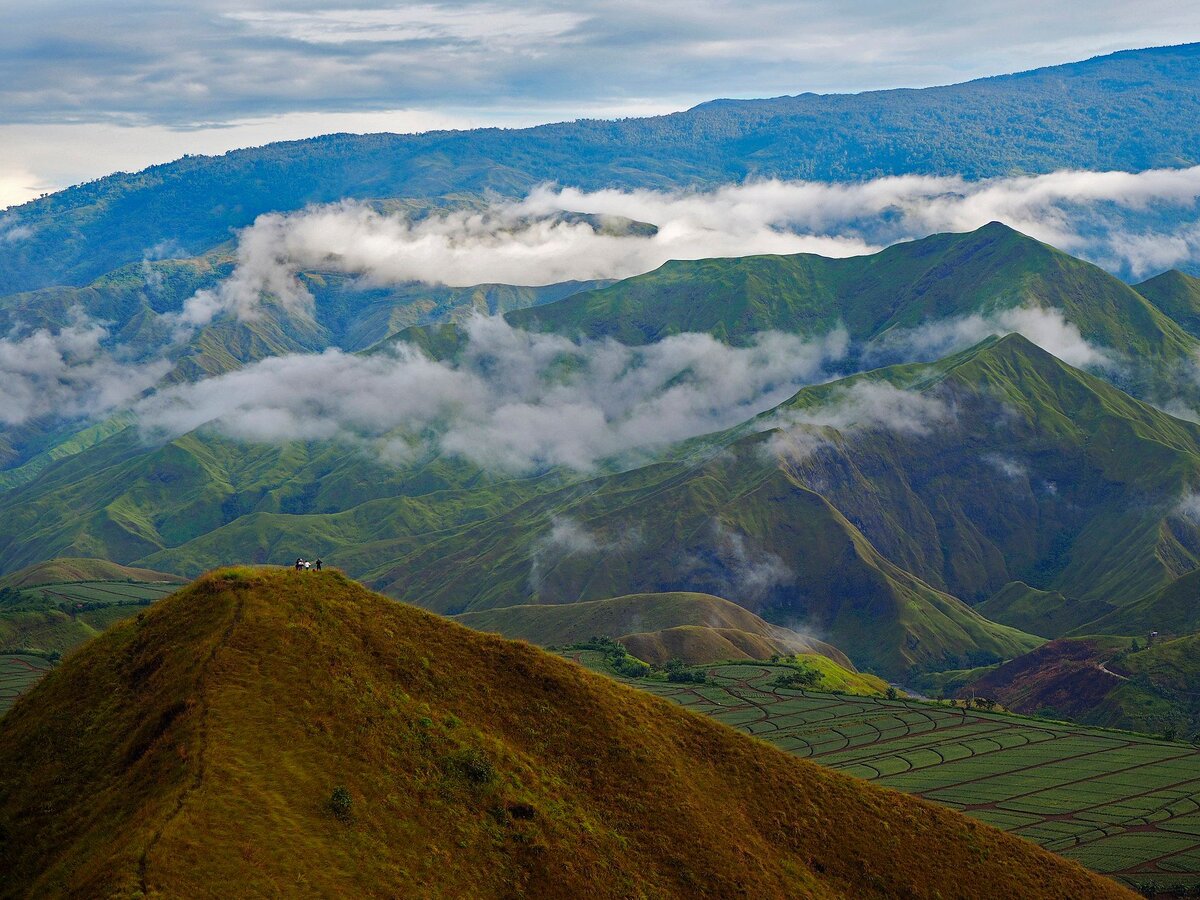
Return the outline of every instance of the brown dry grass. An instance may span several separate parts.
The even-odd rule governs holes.
[[[662,897],[1129,897],[1131,893],[1062,859],[958,814],[833,773],[522,643],[478,633],[367,591],[336,573],[302,575],[241,569],[217,571],[78,651],[0,722],[0,895],[226,897],[235,896]],[[354,807],[348,822],[331,813],[327,800],[337,785],[348,788]]]

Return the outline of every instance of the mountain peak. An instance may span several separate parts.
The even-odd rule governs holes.
[[[1125,890],[1033,845],[953,812],[834,773],[745,738],[725,727],[524,644],[484,635],[369,592],[338,574],[235,569],[217,572],[109,631],[66,661],[0,722],[0,763],[27,773],[0,793],[6,890],[18,895],[142,893],[183,896],[272,893],[285,883],[319,895],[687,896],[701,885],[714,896],[953,896],[965,872],[1003,896],[1125,897]]]

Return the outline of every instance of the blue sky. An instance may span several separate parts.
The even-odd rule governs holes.
[[[582,0],[578,2],[332,3],[309,0],[157,2],[153,0],[40,0],[37,4],[0,0],[0,206],[115,170],[133,170],[191,152],[205,153],[334,131],[404,131],[485,125],[519,125],[584,116],[643,115],[682,109],[713,97],[754,97],[937,84],[1078,59],[1123,48],[1200,40],[1200,10],[1183,2],[1048,2],[1044,0],[805,2],[690,0]]]

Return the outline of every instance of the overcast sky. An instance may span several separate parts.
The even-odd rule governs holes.
[[[776,2],[772,0],[579,0],[575,2],[332,3],[315,0],[195,0],[185,3],[156,0],[0,0],[0,207],[116,170],[134,170],[188,153],[206,153],[335,131],[405,131],[486,125],[521,125],[586,116],[643,115],[682,109],[714,97],[753,97],[938,84],[1079,59],[1113,50],[1200,40],[1200,7],[1175,0],[1048,2],[1044,0],[862,0],[858,2]]]

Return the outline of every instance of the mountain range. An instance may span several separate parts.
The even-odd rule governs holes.
[[[516,478],[437,453],[397,466],[332,441],[247,443],[206,427],[163,443],[152,442],[127,415],[78,433],[8,470],[0,538],[6,570],[61,556],[98,557],[191,575],[231,558],[281,562],[305,547],[387,592],[448,614],[526,603],[557,604],[634,594],[700,590],[731,600],[777,625],[818,635],[865,667],[898,677],[910,670],[952,669],[1007,658],[1129,606],[1197,567],[1200,533],[1182,505],[1200,479],[1200,428],[1162,411],[1168,396],[1191,397],[1185,370],[1197,340],[1168,314],[1185,309],[1193,279],[1181,274],[1152,280],[1145,292],[997,223],[965,235],[939,235],[863,257],[835,260],[805,254],[675,263],[610,286],[566,286],[563,297],[505,314],[518,329],[639,345],[684,332],[707,333],[736,347],[772,331],[813,338],[842,328],[849,349],[831,364],[833,381],[811,386],[747,423],[679,445],[642,465],[616,462],[594,475],[555,469]],[[386,337],[453,362],[469,338],[455,324],[409,327]],[[1086,350],[1083,372],[1038,347],[1012,329],[1040,337],[1047,321]],[[919,404],[890,423],[869,405],[877,396]],[[281,308],[240,328],[286,330],[291,316]],[[555,546],[554,529],[579,527],[583,546]],[[1055,597],[1053,616],[1028,612],[1042,595]],[[1155,623],[1135,616],[1121,627],[1138,633]],[[953,340],[922,336],[948,322]],[[196,341],[220,340],[220,321]]]
[[[121,266],[142,261],[150,247],[171,246],[174,256],[196,255],[221,242],[262,213],[351,198],[401,198],[450,205],[491,192],[514,197],[545,181],[587,188],[704,186],[759,177],[843,181],[912,173],[973,178],[1074,169],[1135,171],[1200,164],[1200,143],[1192,123],[1197,117],[1200,44],[1120,52],[1080,62],[938,88],[713,102],[673,115],[614,121],[587,120],[515,130],[493,129],[413,135],[336,135],[231,152],[219,157],[192,156],[138,173],[120,173],[37,200],[9,212],[12,226],[33,229],[32,235],[0,256],[0,295],[58,284],[81,285]]]

